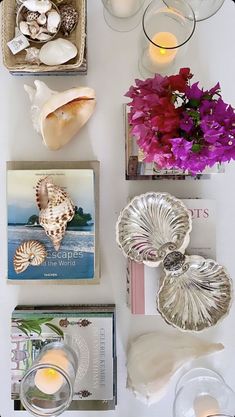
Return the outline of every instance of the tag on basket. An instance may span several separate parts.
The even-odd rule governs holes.
[[[22,34],[21,34],[19,35],[18,35],[10,41],[7,44],[13,55],[17,55],[16,54],[30,46],[30,44],[27,38]]]

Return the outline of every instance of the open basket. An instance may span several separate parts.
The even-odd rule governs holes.
[[[25,50],[13,55],[8,46],[7,43],[15,37],[16,17],[17,7],[16,0],[7,0],[2,3],[1,21],[2,53],[4,66],[14,75],[54,75],[58,74],[63,75],[67,75],[79,73],[86,74],[87,67],[86,64],[86,0],[71,0],[70,3],[78,10],[79,16],[79,20],[76,28],[67,39],[71,41],[78,49],[78,55],[67,63],[55,66],[49,66],[42,64],[38,65],[25,62]],[[32,42],[30,46],[40,48],[42,45],[37,44]],[[57,38],[62,37],[60,31],[56,37]]]

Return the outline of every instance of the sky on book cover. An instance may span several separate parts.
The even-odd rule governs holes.
[[[7,176],[8,225],[8,278],[20,280],[39,279],[49,280],[84,279],[94,279],[95,243],[95,206],[94,173],[92,169],[59,169],[57,170],[9,170]],[[83,215],[89,214],[89,219],[84,226],[68,226],[60,248],[58,252],[55,251],[51,240],[47,237],[43,228],[37,224],[32,224],[30,217],[39,215],[39,210],[36,202],[35,191],[38,180],[50,174],[55,184],[62,188],[68,193],[74,204]],[[16,274],[14,269],[13,260],[16,249],[22,242],[29,240],[37,240],[41,242],[45,245],[47,252],[47,257],[45,262],[39,266],[29,266],[22,274]]]

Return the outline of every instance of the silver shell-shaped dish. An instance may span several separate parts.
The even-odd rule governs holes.
[[[232,282],[224,267],[223,267],[213,260],[204,258],[199,256],[186,256],[185,264],[183,265],[182,269],[174,272],[166,271],[157,298],[157,308],[162,316],[168,323],[182,330],[189,331],[200,331],[209,327],[216,325],[229,311],[232,299]]]
[[[164,259],[168,252],[178,250],[184,252],[189,242],[189,236],[192,226],[191,216],[182,201],[167,193],[154,192],[150,192],[133,198],[132,200],[120,214],[116,227],[116,239],[125,256],[137,262],[145,264],[149,266],[158,266],[160,262]]]

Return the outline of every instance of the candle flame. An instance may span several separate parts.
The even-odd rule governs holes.
[[[166,50],[162,48],[160,48],[160,53],[161,55],[165,55],[166,54]]]

